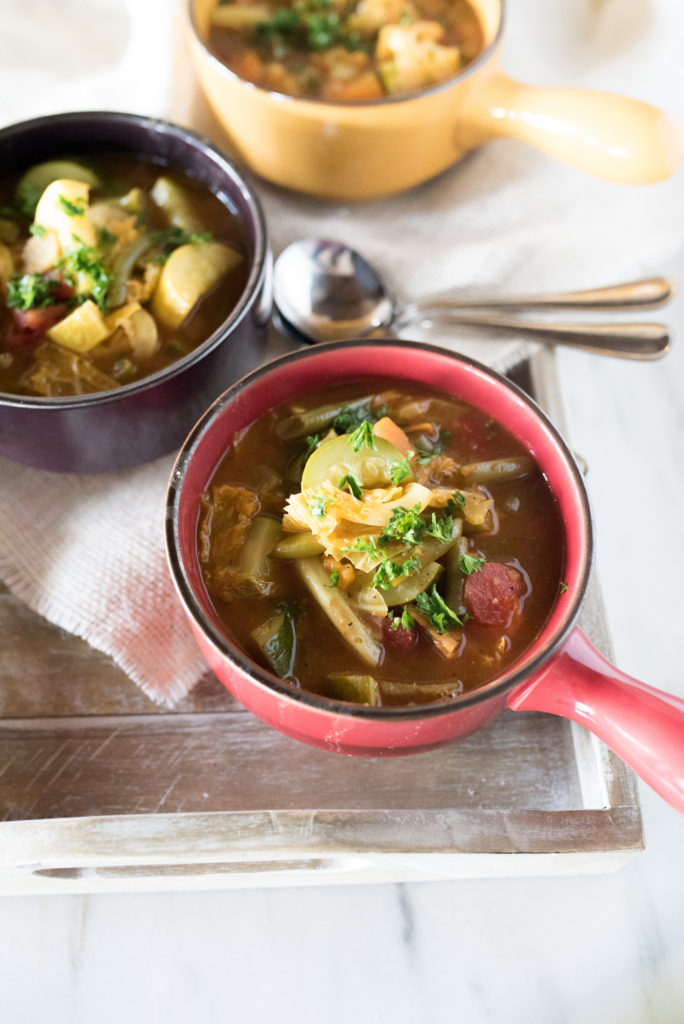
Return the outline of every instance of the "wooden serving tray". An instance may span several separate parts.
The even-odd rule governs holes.
[[[365,760],[314,750],[271,730],[236,703],[210,672],[174,712],[159,709],[108,658],[38,617],[0,586],[0,893],[90,892],[345,883],[609,871],[619,867],[644,847],[635,778],[622,761],[582,727],[551,715],[507,712],[490,726],[448,748],[409,757]],[[513,374],[564,431],[564,417],[553,355],[545,350]],[[605,654],[612,656],[596,582],[583,611],[583,628]]]

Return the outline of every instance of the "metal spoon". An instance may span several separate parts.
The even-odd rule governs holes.
[[[314,342],[366,336],[381,328],[399,330],[413,323],[441,322],[495,328],[539,337],[555,343],[574,346],[597,353],[635,359],[655,359],[665,354],[672,344],[668,326],[660,323],[576,323],[534,320],[486,312],[490,310],[542,309],[561,308],[580,310],[643,310],[665,305],[674,295],[674,286],[667,278],[657,277],[594,290],[546,295],[435,303],[428,306],[413,304],[400,308],[387,291],[379,274],[361,255],[342,243],[321,239],[303,239],[288,246],[276,260],[274,275],[274,301],[282,322],[307,340]]]

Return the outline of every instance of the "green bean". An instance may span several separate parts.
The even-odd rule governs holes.
[[[366,396],[344,403],[335,403],[322,406],[309,410],[298,411],[280,421],[276,427],[276,433],[281,440],[292,440],[314,434],[330,427],[338,416],[346,409],[355,410],[370,405],[374,396]]]
[[[287,534],[278,541],[270,553],[271,557],[283,559],[292,559],[313,557],[320,554],[325,550],[323,545],[309,532],[300,532],[302,533]]]
[[[110,273],[110,281],[107,293],[107,302],[110,307],[117,307],[125,302],[127,281],[131,277],[135,264],[142,255],[152,246],[152,242],[147,235],[141,234],[122,247],[112,265]]]
[[[443,567],[436,562],[432,562],[413,574],[400,580],[398,584],[383,592],[383,596],[388,607],[393,607],[411,602],[430,585],[436,582],[444,571]]]
[[[336,699],[354,703],[376,706],[380,703],[378,682],[371,675],[358,675],[343,673],[333,673],[328,675],[321,691],[323,695]]]
[[[521,479],[532,474],[537,468],[534,459],[528,455],[522,455],[509,458],[492,460],[464,465],[460,466],[460,474],[466,484],[488,484],[500,481],[512,481]]]
[[[273,616],[252,631],[252,637],[275,672],[281,678],[287,678],[293,674],[296,651],[296,628],[293,614],[280,613]]]
[[[461,569],[461,555],[468,552],[468,540],[462,536],[457,543],[448,551],[446,558],[446,578],[445,601],[448,606],[461,617],[465,609],[463,605],[463,598],[466,576]]]
[[[352,649],[367,664],[373,666],[378,665],[383,654],[383,648],[375,639],[370,629],[357,614],[344,592],[330,586],[330,576],[318,557],[297,559],[294,564],[304,584],[332,623]]]
[[[423,683],[403,682],[384,680],[380,681],[379,685],[380,693],[384,702],[390,703],[394,700],[403,705],[407,703],[425,703],[456,695],[462,691],[462,684],[458,679]]]
[[[240,572],[258,579],[264,579],[269,577],[268,556],[281,534],[281,525],[278,520],[265,516],[256,516],[250,526],[235,562],[235,568]]]

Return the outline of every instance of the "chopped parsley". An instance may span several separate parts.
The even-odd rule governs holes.
[[[165,263],[174,249],[186,244],[194,244],[212,242],[214,237],[212,232],[194,233],[189,233],[177,226],[153,231],[149,233],[149,237],[154,246],[158,251],[149,261],[156,263]]]
[[[333,504],[335,504],[335,498],[330,498],[326,499],[323,495],[313,495],[308,501],[308,507],[312,515],[318,518],[323,518],[327,513],[328,507]]]
[[[353,432],[349,434],[349,444],[354,452],[358,452],[361,448],[366,447],[372,450],[377,450],[377,446],[373,429],[373,425],[369,420],[364,420]]]
[[[465,626],[466,617],[461,618],[447,605],[437,590],[436,584],[433,584],[430,592],[425,591],[416,597],[416,604],[420,611],[429,617],[431,624],[438,633],[442,634],[451,629]]]
[[[342,549],[346,551],[355,551],[367,553],[374,559],[379,559],[380,563],[376,570],[370,586],[380,589],[388,589],[400,580],[421,569],[421,564],[418,558],[408,558],[401,564],[391,561],[386,554],[377,545],[374,539],[371,535],[371,537],[357,538],[353,545]]]
[[[466,501],[465,496],[462,492],[456,490],[451,496],[450,501],[453,501],[456,505],[462,509],[465,508]]]
[[[25,274],[9,281],[7,288],[7,296],[6,301],[8,306],[24,311],[46,307],[55,304],[55,291],[59,285],[59,281],[41,274]]]
[[[78,301],[83,302],[89,298],[93,299],[103,313],[107,313],[107,293],[110,282],[110,276],[102,260],[101,255],[96,248],[86,245],[74,234],[74,239],[79,245],[77,249],[66,254],[58,263],[59,269],[63,271],[65,279],[75,290],[80,285],[82,289],[84,279],[87,283],[87,287],[78,294]]]
[[[63,210],[71,217],[84,215],[86,210],[86,198],[80,198],[75,201],[71,201],[65,196],[60,194],[58,198],[59,203]]]
[[[44,237],[47,233],[47,229],[43,226],[39,224],[31,224],[29,227],[29,232],[32,236],[39,237]]]
[[[396,486],[412,475],[410,460],[415,453],[409,450],[406,457],[393,465],[390,470],[391,481]]]
[[[560,590],[561,594],[566,592],[568,588],[568,584],[566,582],[562,581],[560,584]]]
[[[399,506],[393,509],[389,521],[383,529],[380,536],[381,543],[393,540],[399,540],[406,544],[415,545],[421,542],[427,524],[421,516],[421,507],[419,503],[409,508]]]
[[[361,482],[353,472],[349,472],[338,482],[338,489],[342,490],[347,486],[351,494],[357,499],[362,500],[362,487]]]
[[[110,246],[117,242],[117,235],[112,232],[103,226],[98,229],[98,238],[101,245]]]
[[[373,422],[373,418],[365,405],[359,406],[345,406],[335,418],[332,424],[333,428],[337,433],[342,434],[352,433],[363,421]]]
[[[472,556],[466,553],[461,553],[459,560],[459,568],[464,574],[470,576],[474,572],[480,572],[486,562],[486,559],[482,557]]]
[[[336,569],[331,571],[330,576],[330,581],[329,588],[337,588],[339,583],[340,577],[340,572]]]
[[[307,447],[303,455],[303,459],[306,461],[317,447],[324,436],[323,434],[316,434],[312,435],[309,435],[305,438]]]
[[[391,622],[391,626],[392,630],[396,630],[400,628],[411,630],[414,628],[414,620],[413,618],[406,608],[404,608],[400,616],[397,614],[392,615]]]
[[[392,561],[385,556],[384,561],[378,566],[370,586],[385,590],[389,589],[402,579],[420,570],[421,566],[420,559],[413,557],[407,559],[401,564]]]
[[[356,539],[352,545],[341,549],[344,551],[353,551],[367,553],[373,558],[384,559],[386,556],[378,547],[373,537],[360,537]]]

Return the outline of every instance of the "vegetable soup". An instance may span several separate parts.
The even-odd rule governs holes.
[[[262,0],[219,0],[212,12],[208,44],[213,54],[240,76],[270,90],[296,96],[316,97],[334,101],[362,101],[418,91],[450,78],[475,59],[484,47],[484,33],[474,9],[467,0]]]
[[[20,178],[0,183],[0,391],[45,397],[58,397],[105,391],[140,379],[170,365],[202,343],[228,317],[244,290],[249,269],[239,219],[202,183],[172,169],[128,155],[106,154],[47,161],[31,168]]]
[[[207,590],[229,636],[254,659],[294,687],[346,701],[372,705],[422,704],[472,690],[495,678],[531,645],[562,589],[564,555],[562,527],[555,500],[534,459],[507,430],[468,403],[422,386],[399,385],[393,380],[368,381],[331,387],[310,399],[275,408],[240,433],[224,457],[203,500],[198,532],[199,558]]]

